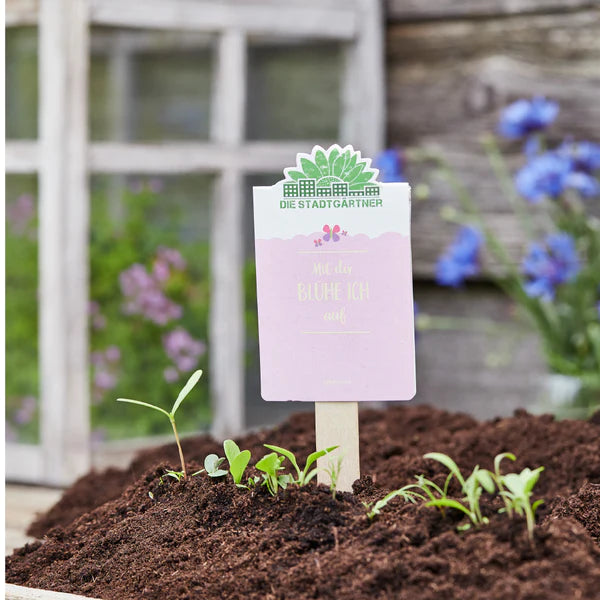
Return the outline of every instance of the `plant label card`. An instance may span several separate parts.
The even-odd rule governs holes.
[[[268,401],[350,402],[410,400],[416,391],[410,228],[410,189],[408,183],[379,183],[371,162],[351,147],[334,145],[327,150],[316,145],[311,154],[298,154],[296,167],[284,169],[285,179],[270,187],[253,187],[261,382],[262,397]]]

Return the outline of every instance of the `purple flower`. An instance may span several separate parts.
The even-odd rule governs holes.
[[[462,284],[465,278],[477,274],[480,268],[479,261],[479,256],[480,250],[483,244],[483,237],[480,231],[473,227],[461,227],[452,243],[438,260],[436,266],[436,280],[438,284],[446,286],[457,287]]]
[[[535,97],[531,100],[521,99],[507,106],[502,112],[498,126],[498,130],[501,135],[509,139],[516,139],[524,137],[533,132],[538,131],[543,129],[553,122],[559,111],[559,105],[555,102],[547,100],[542,97]]]
[[[567,179],[572,171],[571,161],[566,157],[554,152],[547,152],[532,159],[520,169],[515,178],[515,182],[518,192],[532,203],[537,203],[545,197],[555,198],[561,195],[567,185]]]
[[[524,287],[526,293],[531,297],[538,297],[544,300],[552,300],[558,286],[575,278],[580,271],[580,264],[574,240],[569,234],[562,232],[547,236],[543,243],[534,243],[530,245],[529,251],[522,264],[522,269],[528,280]]]
[[[162,246],[157,249],[156,256],[157,260],[162,260],[175,269],[181,271],[186,268],[186,262],[179,251],[176,249]]]
[[[166,334],[163,338],[163,344],[168,357],[172,360],[179,371],[184,373],[192,371],[197,366],[200,356],[206,352],[206,345],[201,341],[194,339],[183,327],[179,327],[174,330]]]
[[[117,382],[116,377],[111,373],[107,371],[101,370],[97,370],[94,376],[94,386],[100,391],[107,391],[114,388]]]
[[[108,362],[114,363],[119,361],[121,357],[121,353],[119,348],[114,345],[110,345],[105,351],[105,356]]]
[[[373,166],[379,170],[379,178],[381,182],[401,182],[406,181],[403,172],[402,158],[399,151],[392,149],[387,149],[377,155],[373,162]]]
[[[167,298],[160,288],[159,283],[146,269],[143,265],[135,264],[128,269],[122,272],[119,277],[122,292],[126,299],[124,307],[124,313],[132,315],[139,314],[159,325],[165,325],[171,320],[181,318],[183,311],[182,307]]]

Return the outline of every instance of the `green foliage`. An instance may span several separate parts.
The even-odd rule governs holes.
[[[544,501],[540,499],[531,504],[531,497],[535,486],[544,467],[539,467],[533,470],[526,468],[519,473],[510,473],[501,477],[501,481],[504,488],[499,494],[508,501],[507,508],[519,515],[526,517],[527,527],[529,538],[533,543],[533,538],[535,523],[535,514],[537,509]]]
[[[201,378],[202,374],[202,370],[198,370],[193,373],[179,393],[171,409],[169,412],[158,406],[138,400],[123,398],[118,398],[117,401],[120,402],[138,405],[154,410],[163,414],[168,418],[171,424],[177,445],[181,462],[183,478],[187,477],[186,467],[178,433],[176,428],[175,415],[181,404]],[[175,473],[173,470],[167,474]]]
[[[343,455],[339,455],[335,460],[329,460],[328,466],[324,471],[329,475],[330,481],[330,490],[332,494],[332,497],[335,501],[337,489],[337,484],[341,470],[343,459]]]
[[[401,497],[405,502],[416,503],[418,499],[425,500],[425,497],[421,494],[412,490],[419,489],[423,489],[418,485],[414,484],[410,484],[401,488],[388,493],[384,498],[374,503],[362,503],[368,509],[367,516],[371,521],[376,515],[380,514],[381,510],[394,498]]]
[[[338,448],[340,446],[334,446],[311,453],[308,457],[304,469],[301,470],[297,462],[295,455],[290,451],[284,448],[277,446],[265,444],[265,447],[281,455],[282,463],[285,457],[288,459],[294,468],[297,475],[295,480],[292,476],[292,482],[300,486],[303,486],[310,482],[316,475],[319,469],[315,468],[311,471],[310,468],[318,459]]]
[[[281,465],[286,458],[278,455],[275,451],[266,455],[255,464],[256,469],[263,472],[263,484],[274,497],[277,493],[279,488],[286,489],[287,485],[294,480],[290,475],[278,473],[285,468]]]
[[[225,470],[220,468],[221,464],[225,461],[225,457],[219,457],[215,454],[210,454],[205,457],[204,463],[204,468],[209,477],[215,478],[219,478],[227,475],[228,472]]]
[[[232,440],[229,439],[224,441],[223,445],[225,454],[229,464],[229,470],[233,478],[235,484],[239,487],[246,487],[241,482],[246,468],[251,458],[251,454],[249,450],[240,451],[238,445]]]
[[[471,522],[461,527],[461,529],[467,529],[472,525],[478,527],[489,522],[487,518],[482,515],[479,504],[479,500],[484,489],[490,493],[494,492],[495,486],[493,480],[487,471],[481,470],[477,465],[466,480],[455,462],[449,457],[441,453],[429,453],[424,455],[424,458],[435,460],[443,464],[449,470],[451,475],[459,481],[464,497],[460,502],[454,499],[443,497],[429,501],[426,506],[433,506],[441,508],[453,508],[461,511],[468,516]]]

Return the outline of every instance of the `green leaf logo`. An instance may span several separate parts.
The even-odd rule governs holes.
[[[360,151],[355,151],[351,145],[342,148],[338,145],[333,145],[327,150],[319,146],[314,147],[311,154],[298,154],[296,166],[284,169],[284,189],[290,189],[290,195],[300,196],[343,195],[361,195],[365,193],[371,196],[379,194],[379,187],[377,181],[378,170],[370,168],[371,159],[361,157]]]

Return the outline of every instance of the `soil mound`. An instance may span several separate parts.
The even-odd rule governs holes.
[[[88,475],[77,482],[51,511],[34,524],[45,540],[23,547],[7,559],[6,578],[11,583],[87,595],[107,600],[148,599],[335,599],[423,599],[538,600],[597,599],[600,586],[600,426],[593,422],[555,421],[549,416],[534,417],[520,410],[511,418],[479,423],[468,417],[425,407],[398,406],[385,410],[367,410],[361,413],[361,479],[355,483],[355,494],[338,494],[334,500],[326,488],[312,485],[300,489],[293,487],[272,498],[263,486],[249,491],[236,489],[230,481],[215,481],[203,476],[180,482],[162,476],[166,467],[178,465],[174,444],[143,452],[127,470]],[[494,455],[509,450],[518,456],[515,468],[545,466],[534,495],[547,501],[540,509],[533,548],[528,541],[524,521],[497,514],[497,498],[484,501],[482,508],[491,524],[479,530],[457,533],[462,514],[452,510],[444,517],[435,509],[394,500],[372,521],[368,521],[362,502],[381,498],[387,491],[404,485],[420,472],[440,482],[447,474],[441,465],[421,458],[428,450],[448,453],[465,471],[477,464],[490,469]],[[314,429],[311,415],[297,415],[278,428],[239,439],[240,447],[252,449],[254,461],[264,454],[263,442],[286,446],[303,457],[314,448]],[[205,436],[186,440],[185,451],[190,464],[221,448]]]

